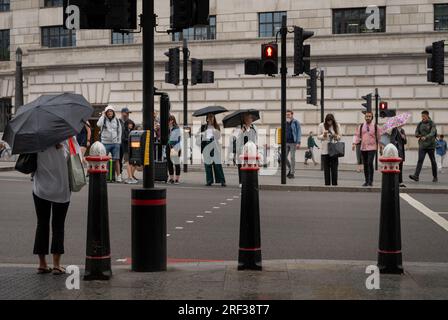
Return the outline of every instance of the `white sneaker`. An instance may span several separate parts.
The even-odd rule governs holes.
[[[119,175],[118,177],[117,175],[116,182],[118,183],[122,183],[123,181],[121,175]]]
[[[132,179],[128,179],[126,183],[129,184],[136,184],[139,182],[137,180],[130,178]]]

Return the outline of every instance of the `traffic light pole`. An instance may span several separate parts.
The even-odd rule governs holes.
[[[320,73],[321,91],[321,123],[324,123],[325,119],[325,90],[324,92],[325,84],[325,74],[324,70],[321,70]],[[321,171],[325,170],[324,169],[323,164],[323,155],[321,155]]]
[[[376,88],[375,91],[375,126],[378,127],[379,119],[379,95],[378,88]],[[378,171],[378,167],[379,147],[379,142],[376,138],[377,147],[377,151],[375,159],[375,170]],[[377,135],[377,132],[375,132],[375,135]]]
[[[154,185],[154,96],[154,34],[156,25],[154,7],[154,0],[145,0],[142,8],[143,44],[143,125],[146,136],[144,150],[143,188],[132,189],[131,205],[132,209],[131,213],[132,271],[137,272],[155,272],[166,271],[167,267],[166,208],[166,189],[156,189]]]
[[[143,1],[143,82],[143,126],[145,131],[149,131],[150,138],[149,145],[149,162],[144,163],[143,178],[143,187],[146,189],[150,189],[154,188],[154,168],[153,164],[154,154],[153,142],[154,122],[154,42],[154,31],[155,25],[154,0]]]
[[[288,30],[287,27],[287,16],[282,16],[281,41],[281,100],[281,184],[286,185],[286,118],[287,96],[287,37]],[[295,150],[291,151],[295,153]]]
[[[184,166],[183,170],[186,174],[188,171],[188,147],[186,131],[185,129],[188,127],[188,70],[188,66],[189,52],[186,38],[183,41],[183,59],[184,57],[183,66],[183,105],[184,103],[183,112],[184,137],[183,142],[183,152]]]

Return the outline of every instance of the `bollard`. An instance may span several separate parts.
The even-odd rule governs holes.
[[[248,142],[244,147],[244,152],[240,159],[244,161],[241,168],[240,167],[242,180],[241,205],[240,228],[238,270],[253,270],[262,271],[262,266],[260,223],[259,196],[258,175],[259,169],[258,162],[259,158],[257,154],[257,146],[252,142]]]
[[[137,272],[158,272],[167,270],[167,238],[166,231],[167,227],[166,222],[166,189],[134,189],[132,192],[132,256],[132,271]]]
[[[109,280],[112,275],[109,231],[108,208],[108,201],[106,177],[108,171],[107,167],[110,157],[106,155],[105,147],[100,142],[96,142],[91,148],[90,153],[91,156],[85,158],[89,164],[89,186],[88,209],[87,241],[86,248],[86,260],[84,280],[88,281],[97,280]]]
[[[399,165],[402,159],[398,157],[398,150],[394,145],[390,144],[384,148],[383,157],[379,159],[383,166],[382,171],[383,175],[382,180],[381,205],[379,243],[378,258],[378,266],[382,274],[403,274],[401,244],[400,208],[399,185]]]

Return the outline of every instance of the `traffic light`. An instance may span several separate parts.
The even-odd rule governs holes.
[[[427,58],[427,69],[428,67],[427,78],[428,82],[431,82],[440,84],[444,84],[444,74],[445,54],[444,45],[445,47],[444,41],[434,42],[431,46],[426,47],[426,53],[432,55]]]
[[[193,58],[191,64],[192,62],[191,69],[191,81],[192,85],[195,85],[199,83],[202,83],[203,67],[203,60]]]
[[[317,106],[317,69],[313,68],[315,69],[310,70],[310,79],[307,79],[307,104],[309,104]]]
[[[160,120],[161,140],[161,144],[165,146],[168,142],[169,132],[169,124],[168,117],[169,119],[171,105],[170,100],[168,94],[162,94],[160,100]]]
[[[135,29],[137,28],[137,0],[105,0],[101,1],[83,0],[63,0],[63,20],[64,22],[71,19],[70,9],[67,13],[66,7],[74,5],[79,8],[80,16],[80,29],[110,29],[114,30]],[[67,24],[63,23],[64,28],[67,28]]]
[[[380,113],[380,117],[383,118],[388,118],[396,116],[396,110],[389,110],[388,107],[388,103],[383,101],[379,104]]]
[[[304,73],[308,74],[310,73],[311,45],[304,45],[304,41],[310,38],[315,34],[311,31],[307,31],[302,28],[298,27],[294,27],[294,74],[299,75]]]
[[[192,27],[198,25],[209,25],[209,15],[210,7],[209,0],[171,0],[171,16],[170,18],[172,31],[176,32],[180,32],[184,29]]]
[[[247,59],[249,60],[245,60],[245,74],[248,75],[256,75],[260,74],[260,69],[261,60],[255,59]]]
[[[361,105],[365,108],[366,108],[366,112],[372,112],[372,94],[368,94],[368,95],[362,97],[366,102]]]
[[[214,83],[214,72],[212,71],[203,71],[202,76],[202,83]]]
[[[271,75],[278,74],[278,45],[276,44],[264,44],[263,43],[262,48],[261,70],[263,74]]]
[[[170,61],[165,64],[165,72],[166,70],[165,78],[165,82],[171,84],[178,85],[180,81],[180,49],[178,48],[172,48],[164,55],[168,56],[169,60]]]

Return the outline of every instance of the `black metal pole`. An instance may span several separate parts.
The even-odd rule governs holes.
[[[143,189],[133,189],[131,203],[132,207],[131,216],[132,260],[132,271],[139,272],[153,272],[166,271],[167,259],[166,232],[166,189],[154,189],[154,182],[154,96],[155,92],[154,87],[154,31],[155,25],[154,4],[154,0],[143,1],[143,125],[146,132],[146,140],[144,160],[144,178]]]
[[[18,108],[22,106],[24,104],[23,89],[23,75],[22,62],[22,58],[23,54],[21,48],[17,48],[16,53],[16,63],[15,84],[15,112],[17,112]]]
[[[143,187],[146,189],[154,188],[154,168],[153,164],[154,158],[154,139],[153,135],[154,131],[154,29],[155,25],[154,4],[154,0],[143,1],[143,126],[145,131],[149,131],[150,135],[149,148],[145,151],[149,153],[149,163],[145,163],[143,173]]]
[[[325,90],[324,92],[325,86],[325,74],[324,70],[321,70],[320,74],[321,90],[321,123],[323,123],[325,119]],[[323,155],[321,155],[321,171],[325,170],[324,169],[323,164]]]
[[[379,120],[379,95],[378,88],[376,88],[375,91],[375,126],[378,126]],[[378,140],[376,140],[377,142],[377,148],[375,160],[375,170],[378,171],[378,168],[379,146]],[[377,133],[378,132],[375,132],[375,136]]]
[[[188,66],[189,52],[186,38],[183,41],[183,59],[184,57],[183,66],[183,104],[184,104],[183,108],[184,140],[183,146],[184,164],[183,169],[185,173],[188,172],[188,147],[186,130],[185,130],[188,126],[188,81],[189,83],[188,76]]]
[[[286,118],[287,96],[287,42],[286,44],[288,30],[287,29],[287,17],[283,16],[282,20],[281,37],[281,184],[286,185]]]

